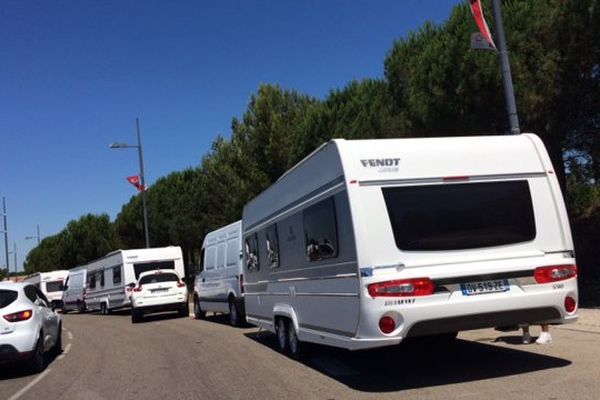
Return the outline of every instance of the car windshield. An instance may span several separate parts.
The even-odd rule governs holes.
[[[166,282],[178,282],[179,280],[176,274],[170,273],[157,273],[151,275],[143,276],[140,280],[139,284],[141,285],[148,284]]]
[[[55,281],[51,282],[47,282],[46,285],[46,292],[50,293],[51,292],[57,292],[61,291],[62,283],[62,281]]]
[[[16,300],[18,296],[18,292],[17,291],[9,290],[0,290],[0,309],[4,308],[12,303]]]

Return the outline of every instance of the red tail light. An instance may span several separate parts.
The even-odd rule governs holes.
[[[26,311],[21,311],[16,313],[8,314],[3,316],[6,321],[11,322],[19,322],[29,320],[32,316],[32,310],[24,310]]]
[[[375,283],[368,285],[368,293],[374,298],[379,297],[407,297],[431,295],[435,290],[435,283],[428,278],[418,278],[414,279],[396,280]]]
[[[379,323],[379,327],[382,332],[386,334],[392,333],[395,328],[395,322],[392,317],[386,316],[385,316],[380,319]]]
[[[84,287],[83,292],[83,300],[86,301],[87,299],[87,291]]]
[[[240,274],[239,280],[240,282],[240,293],[243,294],[244,292],[244,283],[243,274]]]
[[[559,265],[555,266],[540,267],[536,268],[534,272],[534,276],[537,283],[546,283],[560,281],[568,279],[577,277],[578,273],[577,265]]]
[[[577,302],[571,297],[569,296],[565,298],[565,309],[568,313],[572,313],[576,310],[577,306]]]
[[[177,285],[178,288],[182,288],[186,286],[184,282],[178,282]]]
[[[142,291],[142,287],[141,285],[137,287],[134,287],[132,290],[135,292],[140,292]]]

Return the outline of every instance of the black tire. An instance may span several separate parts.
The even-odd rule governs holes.
[[[140,322],[142,317],[140,312],[132,308],[131,313],[131,315],[132,323],[135,324]]]
[[[59,356],[62,352],[62,325],[59,325],[57,335],[56,342],[51,351],[52,351],[52,355],[55,357]]]
[[[79,313],[84,313],[86,310],[86,308],[83,302],[79,300],[77,300],[77,309]]]
[[[206,311],[202,310],[201,305],[200,307],[199,299],[195,297],[194,300],[194,315],[196,319],[204,319],[206,316]]]
[[[31,358],[28,360],[28,364],[27,366],[29,370],[33,373],[39,373],[43,371],[46,367],[46,361],[43,348],[43,334],[44,333],[40,332],[40,336],[37,342]]]
[[[108,315],[106,303],[101,303],[100,310],[102,315]]]
[[[234,298],[230,298],[229,301],[229,317],[231,326],[236,327],[242,326],[241,325],[240,310]]]
[[[300,359],[302,355],[302,347],[301,343],[298,338],[297,334],[292,322],[290,320],[287,325],[287,329],[288,353],[290,357],[296,360]]]
[[[64,303],[63,303],[61,307],[61,312],[63,315],[68,313],[68,311]]]
[[[281,317],[276,320],[276,330],[277,342],[278,348],[281,353],[287,354],[288,350],[288,335],[287,331],[288,327],[288,324],[285,318]]]
[[[188,317],[189,317],[189,307],[187,303],[187,301],[184,305],[178,312],[179,317],[183,318]]]

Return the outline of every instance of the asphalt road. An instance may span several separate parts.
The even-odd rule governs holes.
[[[314,345],[308,346],[308,354],[302,362],[293,361],[275,351],[275,336],[252,327],[234,328],[228,326],[226,318],[215,316],[202,321],[165,315],[151,317],[143,323],[132,325],[128,313],[106,316],[90,314],[64,316],[64,353],[50,362],[47,371],[40,375],[28,375],[19,369],[9,368],[0,371],[0,399],[20,400],[35,399],[220,399],[478,399],[600,399],[600,332],[578,330],[576,325],[552,329],[554,343],[546,346],[521,344],[517,332],[501,333],[490,330],[463,332],[453,346],[445,348],[418,341],[405,343],[399,346],[368,351],[352,352]],[[539,331],[532,327],[533,336]]]

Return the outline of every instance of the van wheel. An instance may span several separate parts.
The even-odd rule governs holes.
[[[82,301],[81,300],[77,300],[77,309],[79,313],[84,313],[85,311],[85,307]]]
[[[185,317],[189,317],[189,307],[187,301],[178,312],[179,317],[183,318]]]
[[[292,322],[290,320],[287,326],[288,352],[290,357],[297,360],[301,358],[301,343],[298,338],[297,334]]]
[[[43,334],[44,333],[40,332],[40,336],[36,344],[33,354],[31,358],[28,362],[28,369],[34,373],[39,373],[43,371],[46,367],[46,361],[44,356],[43,343]]]
[[[239,310],[237,305],[235,299],[231,298],[229,301],[229,310],[230,322],[231,326],[235,327],[239,327],[241,324],[241,318],[240,320]]]
[[[61,313],[63,314],[67,314],[68,312],[68,311],[64,303],[64,301],[61,307]]]
[[[288,344],[287,323],[285,318],[281,317],[277,319],[276,329],[278,349],[283,353],[287,353],[288,349]]]
[[[206,316],[206,311],[202,310],[201,306],[200,305],[199,300],[200,299],[196,298],[194,300],[194,315],[196,319],[204,319]]]

